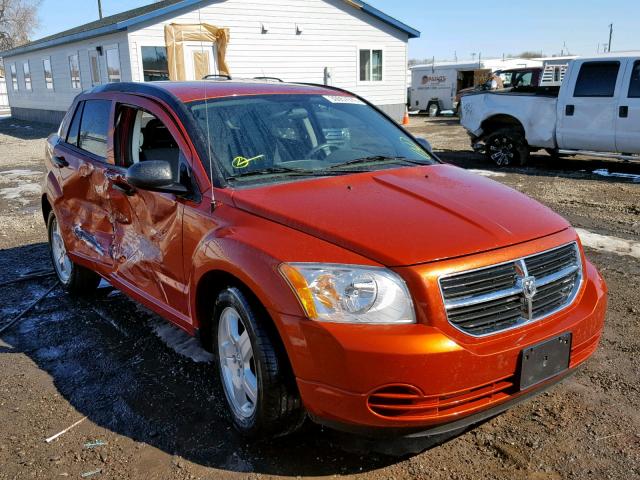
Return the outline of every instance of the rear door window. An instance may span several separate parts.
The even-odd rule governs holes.
[[[78,146],[78,141],[83,108],[84,106],[84,102],[80,102],[77,107],[75,112],[71,123],[67,133],[66,142],[71,145]]]
[[[574,97],[614,97],[616,84],[620,67],[620,62],[587,62],[582,65],[578,77],[574,93]]]
[[[107,143],[108,139],[111,104],[111,100],[86,100],[82,116],[78,147],[103,159],[107,157]]]
[[[640,61],[636,61],[633,67],[630,83],[628,95],[629,98],[640,98]]]

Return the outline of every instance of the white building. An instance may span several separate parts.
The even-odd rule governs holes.
[[[407,86],[406,70],[409,39],[419,37],[419,32],[359,0],[164,0],[75,28],[2,53],[6,70],[9,99],[13,117],[52,123],[59,122],[77,94],[105,82],[169,80],[169,61],[173,60],[172,77],[195,80],[208,73],[221,73],[217,65],[226,63],[229,74],[236,78],[277,77],[285,81],[325,83],[348,89],[363,96],[396,118],[401,119],[406,104]],[[180,56],[176,58],[173,32],[189,26],[225,32],[223,40],[181,37]]]

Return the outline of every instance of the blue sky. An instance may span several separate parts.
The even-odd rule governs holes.
[[[369,0],[370,4],[422,31],[422,38],[410,41],[410,58],[435,58],[439,60],[452,59],[456,53],[459,60],[471,58],[471,53],[481,53],[484,58],[520,53],[525,50],[541,51],[549,55],[559,53],[565,43],[572,54],[587,55],[595,53],[598,45],[608,42],[608,25],[614,22],[613,50],[640,49],[640,39],[638,23],[640,16],[640,0],[575,0],[495,1],[462,0],[436,1],[414,0]],[[97,19],[97,0],[43,0],[40,12],[41,24],[33,38],[38,38]],[[150,0],[102,0],[104,14],[109,15],[150,3]]]

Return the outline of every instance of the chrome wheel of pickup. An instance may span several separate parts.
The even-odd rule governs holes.
[[[245,418],[251,417],[255,413],[258,396],[258,385],[253,350],[248,332],[238,311],[232,307],[226,307],[220,317],[220,322],[218,330],[218,349],[224,390],[230,405],[236,415]]]

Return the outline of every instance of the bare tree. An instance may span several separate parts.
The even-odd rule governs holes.
[[[30,41],[30,36],[38,25],[38,18],[37,14],[39,5],[41,0],[0,0],[0,52],[9,49],[14,48]]]

